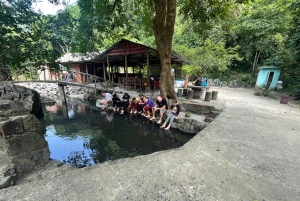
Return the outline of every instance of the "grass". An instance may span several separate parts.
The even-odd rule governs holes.
[[[185,116],[186,118],[190,118],[191,117],[191,113],[187,112],[186,112]]]

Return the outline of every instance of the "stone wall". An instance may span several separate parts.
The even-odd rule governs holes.
[[[215,107],[206,105],[202,105],[198,103],[192,103],[188,102],[190,103],[182,103],[182,105],[185,109],[186,112],[208,116],[214,118],[222,112],[220,109],[216,109]]]
[[[22,82],[24,83],[19,82],[21,83],[16,83],[16,85],[22,86],[27,88],[32,89],[36,91],[40,94],[40,96],[49,98],[55,100],[56,100],[60,99],[59,94],[58,84],[56,83],[35,82]],[[71,85],[67,85],[64,89],[65,92],[67,96],[69,96],[85,98],[89,96],[90,96],[90,94],[94,93],[94,88],[92,87],[86,87]]]
[[[195,119],[187,118],[182,117],[182,118],[175,119],[171,126],[172,128],[176,128],[184,132],[190,133],[197,134],[209,124],[208,122],[202,122]]]
[[[39,94],[36,91],[19,86],[16,86],[12,83],[4,82],[0,84],[0,162],[1,160],[0,169],[0,188],[7,187],[13,183],[16,173],[21,174],[26,173],[42,168],[44,164],[48,163],[50,155],[49,147],[42,132],[44,130],[41,125],[40,121],[34,116],[41,114],[41,103]]]
[[[6,157],[10,158],[16,169],[16,173],[27,173],[41,168],[45,164],[49,161],[50,153],[48,145],[46,140],[42,133],[42,129],[41,124],[35,116],[31,114],[26,114],[22,115],[9,117],[0,120],[1,139],[0,142],[0,150]]]
[[[40,97],[37,91],[32,90],[24,87],[15,85],[11,82],[1,82],[0,85],[0,99],[3,100],[12,100],[17,102],[10,102],[9,104],[5,104],[13,108],[18,105],[22,107],[18,107],[19,110],[26,110],[30,112],[30,113],[38,116],[41,115],[42,111]],[[16,112],[18,115],[18,111],[11,109],[13,110],[7,110],[1,111],[5,114],[1,113],[0,115],[7,115],[7,113],[12,113],[9,115],[13,115]],[[5,107],[5,105],[2,106]]]

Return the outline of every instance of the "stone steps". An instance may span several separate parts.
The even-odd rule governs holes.
[[[9,187],[15,183],[16,178],[16,174],[14,166],[11,161],[11,160],[6,157],[1,151],[0,153],[0,189],[6,188]]]

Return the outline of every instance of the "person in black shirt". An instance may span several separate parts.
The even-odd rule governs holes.
[[[173,100],[173,103],[170,109],[170,110],[167,115],[168,115],[168,116],[165,122],[161,127],[161,128],[165,128],[167,130],[169,129],[174,120],[174,119],[178,119],[181,113],[181,105],[175,100]],[[165,127],[168,122],[169,122],[169,123],[168,127]]]
[[[163,115],[166,111],[167,113],[168,107],[168,105],[166,100],[160,96],[158,96],[156,101],[156,105],[153,109],[152,107],[152,118],[149,120],[155,120],[156,116],[155,118],[155,113],[158,109],[160,112],[160,117],[158,122],[156,123],[160,124],[162,120]]]
[[[112,101],[114,109],[114,111],[118,111],[118,106],[120,102],[120,98],[118,96],[116,92],[113,92],[112,94],[113,98],[112,96]]]
[[[121,105],[122,108],[120,114],[124,114],[124,110],[129,106],[130,95],[127,93],[125,93],[122,98]]]

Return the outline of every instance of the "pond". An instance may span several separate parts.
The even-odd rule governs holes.
[[[51,154],[50,157],[54,159],[75,165],[77,167],[83,167],[108,161],[118,159],[131,157],[148,154],[159,151],[177,148],[183,145],[191,139],[194,135],[182,132],[176,129],[165,130],[160,128],[158,124],[138,115],[120,114],[108,111],[104,112],[99,110],[91,104],[82,103],[79,101],[73,100],[68,103],[68,107],[58,102],[50,104],[44,104],[43,108],[44,116],[41,121],[45,128],[45,137],[48,143]]]

